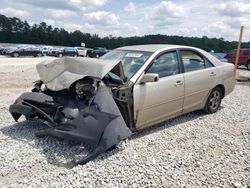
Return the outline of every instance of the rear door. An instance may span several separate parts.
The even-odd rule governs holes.
[[[159,74],[159,81],[150,83],[140,84],[139,82],[135,84],[133,92],[134,100],[134,111],[136,122],[136,128],[139,129],[149,126],[181,113],[183,104],[184,92],[184,80],[183,75],[180,71],[180,68],[177,53],[176,51],[172,51],[163,53],[157,57],[145,71],[145,73],[155,73]]]
[[[184,103],[183,108],[184,112],[195,110],[201,108],[209,93],[214,86],[217,72],[216,69],[212,63],[207,60],[204,56],[197,52],[192,50],[181,50],[180,52],[181,60],[183,64],[184,74],[185,86],[185,90]]]

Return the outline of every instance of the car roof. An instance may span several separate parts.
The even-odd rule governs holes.
[[[116,49],[123,50],[127,50],[142,51],[155,52],[162,49],[166,49],[167,51],[167,49],[182,48],[190,48],[194,49],[193,47],[187,46],[178,45],[162,44],[148,44],[144,45],[139,45],[127,46],[118,48]]]

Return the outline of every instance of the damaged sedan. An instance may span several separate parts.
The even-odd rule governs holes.
[[[214,113],[220,108],[221,100],[235,88],[235,70],[233,65],[223,63],[208,53],[200,49],[186,46],[168,45],[138,45],[118,48],[106,54],[99,59],[65,57],[52,60],[47,60],[37,64],[37,71],[41,79],[35,82],[32,92],[23,93],[8,109],[16,122],[23,114],[27,120],[33,120],[41,122],[47,127],[37,132],[37,136],[51,136],[84,143],[94,148],[92,152],[76,163],[83,164],[93,159],[98,155],[114,147],[121,141],[130,137],[132,132],[151,126],[182,114],[201,109],[208,113]]]

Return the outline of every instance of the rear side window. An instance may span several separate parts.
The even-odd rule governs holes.
[[[184,68],[184,71],[187,72],[195,71],[205,69],[207,68],[214,67],[214,65],[212,63],[202,56],[193,51],[189,50],[184,50],[182,51],[181,52],[181,56]]]
[[[243,55],[250,55],[250,50],[244,50],[243,53]]]
[[[204,59],[205,67],[207,68],[214,67],[214,65],[209,61],[205,58]]]
[[[185,72],[189,72],[198,70],[205,69],[205,64],[202,57],[200,56],[196,53],[192,51],[181,51],[181,56],[184,67]]]

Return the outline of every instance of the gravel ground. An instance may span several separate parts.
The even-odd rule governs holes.
[[[0,58],[0,168],[0,187],[127,187],[250,187],[250,83],[245,82],[237,83],[235,90],[223,100],[221,109],[217,113],[210,115],[206,115],[201,112],[194,112],[171,120],[136,134],[116,149],[100,156],[95,160],[90,162],[83,166],[77,166],[73,168],[67,168],[67,162],[86,153],[84,146],[74,144],[50,138],[35,138],[34,133],[43,126],[32,122],[23,121],[15,123],[8,112],[8,107],[22,92],[30,90],[32,86],[32,81],[38,79],[35,69],[35,64],[45,58]],[[239,72],[250,77],[250,72],[243,69]]]

